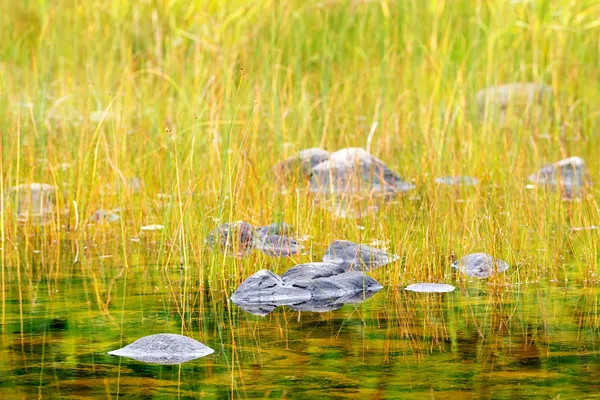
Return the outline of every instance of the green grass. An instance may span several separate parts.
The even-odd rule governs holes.
[[[395,285],[421,280],[448,280],[450,256],[485,250],[507,261],[514,267],[499,280],[511,283],[573,279],[581,286],[596,283],[600,260],[598,231],[569,232],[571,227],[600,224],[597,188],[577,202],[562,202],[557,194],[525,189],[526,177],[543,164],[576,154],[584,158],[595,181],[600,181],[600,111],[599,3],[595,1],[536,1],[513,4],[508,1],[287,1],[228,2],[212,1],[0,1],[0,92],[1,172],[3,189],[25,182],[46,182],[60,187],[59,204],[70,211],[45,227],[19,226],[7,212],[2,215],[3,284],[18,282],[20,286],[80,273],[93,280],[95,306],[104,311],[126,306],[110,294],[138,278],[129,269],[163,267],[163,283],[172,281],[173,307],[184,316],[190,307],[202,307],[205,296],[227,297],[245,277],[263,267],[281,271],[309,256],[279,262],[256,253],[241,261],[211,252],[203,240],[219,222],[242,219],[258,225],[281,219],[295,226],[300,235],[309,234],[313,260],[319,260],[328,242],[342,238],[369,243],[378,238],[403,260],[374,274],[382,284]],[[313,204],[304,192],[281,193],[272,180],[272,165],[302,148],[318,146],[331,150],[349,146],[366,147],[369,130],[377,124],[370,151],[418,188],[373,215],[356,220],[336,220]],[[473,101],[477,90],[498,84],[523,81],[542,82],[554,88],[553,117],[538,124],[504,128],[477,120]],[[434,176],[463,174],[481,178],[482,186],[470,191],[441,190],[432,183]],[[95,225],[87,223],[96,209],[124,208],[123,217],[117,224]],[[138,194],[124,189],[128,178],[141,177],[144,186]],[[157,223],[166,226],[162,232],[140,233],[140,226]],[[97,264],[99,255],[112,255]],[[180,277],[179,264],[187,266]]]

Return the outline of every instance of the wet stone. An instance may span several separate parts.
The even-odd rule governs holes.
[[[270,256],[279,257],[291,256],[298,253],[303,247],[294,239],[286,236],[274,235],[266,235],[255,240],[254,247],[257,249]]]
[[[348,264],[359,270],[365,268],[368,270],[374,269],[391,263],[396,261],[400,258],[397,255],[389,254],[383,250],[379,249],[373,247],[344,240],[338,240],[330,244],[322,260],[327,263]]]
[[[57,210],[56,201],[56,195],[57,191],[56,187],[48,184],[40,183],[32,183],[28,184],[23,184],[9,188],[5,193],[4,204],[5,209],[13,213],[17,218],[19,222],[32,222],[38,224],[43,224],[49,222]]]
[[[565,197],[570,198],[581,194],[585,187],[591,185],[591,179],[587,172],[584,160],[578,157],[570,157],[542,167],[535,173],[529,176],[529,181],[539,185],[545,186],[551,189],[560,191]]]
[[[225,223],[213,230],[210,234],[207,241],[213,248],[231,255],[241,257],[249,253],[253,247],[255,234],[255,230],[253,226],[243,221],[236,221],[238,222]]]
[[[301,182],[306,181],[309,179],[312,168],[322,162],[329,158],[329,152],[320,148],[309,148],[303,150],[289,158],[276,165],[274,169],[276,177],[284,184],[290,184],[294,182]]]
[[[388,195],[404,192],[414,189],[414,185],[404,182],[396,173],[392,171],[380,160],[361,148],[345,148],[331,154],[330,159],[315,166],[312,170],[310,181],[310,188],[313,193],[321,195],[341,194]]]
[[[493,276],[498,273],[501,273],[509,269],[509,265],[504,261],[493,258],[492,256],[485,253],[474,253],[463,257],[459,260],[453,263],[452,267],[459,270],[462,273],[468,276],[479,278],[487,278]]]
[[[344,269],[334,265],[311,267],[307,264],[285,274],[283,278],[267,270],[259,271],[244,281],[232,296],[231,300],[242,309],[253,314],[264,316],[279,306],[288,306],[293,309],[301,311],[314,311],[321,312],[335,310],[348,303],[360,303],[382,289],[381,285],[372,278],[358,271],[335,273]]]
[[[120,349],[108,352],[111,355],[126,357],[143,362],[157,364],[179,364],[212,354],[214,350],[207,346],[191,338],[176,334],[156,334],[141,338],[126,346]]]
[[[322,262],[310,262],[312,263],[299,264],[287,270],[282,276],[283,282],[287,284],[302,287],[306,287],[313,279],[325,278],[344,273],[349,271],[351,265],[345,264],[341,264]]]
[[[415,283],[417,284],[412,284],[406,287],[405,290],[408,291],[423,293],[445,293],[454,291],[456,288],[453,286],[448,284],[426,283]]]

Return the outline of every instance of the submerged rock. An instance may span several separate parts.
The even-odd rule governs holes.
[[[457,269],[462,273],[468,276],[480,278],[487,278],[499,273],[506,271],[510,266],[504,261],[492,257],[492,256],[485,253],[474,253],[463,257],[460,260],[453,262],[452,267]]]
[[[566,197],[570,198],[579,195],[587,185],[591,185],[591,180],[586,170],[586,166],[584,160],[578,157],[571,157],[548,165],[544,166],[535,173],[529,176],[529,181],[541,185],[549,187],[554,190],[558,190]]]
[[[276,235],[287,236],[291,236],[294,231],[292,226],[283,222],[278,222],[256,228],[256,232],[259,236]]]
[[[191,338],[176,334],[156,334],[141,338],[126,346],[120,349],[108,352],[107,354],[131,358],[138,361],[156,364],[179,364],[212,354],[214,350],[207,346]]]
[[[306,287],[306,283],[315,279],[325,278],[344,273],[349,271],[350,265],[346,264],[341,264],[322,262],[309,262],[311,263],[300,264],[288,269],[281,277],[284,283],[301,287]]]
[[[315,166],[312,170],[310,181],[310,190],[318,195],[337,194],[391,194],[405,192],[414,189],[414,185],[404,182],[397,174],[392,171],[380,160],[361,148],[345,148],[331,154],[329,159]]]
[[[362,244],[357,244],[353,242],[345,240],[337,240],[330,244],[322,260],[327,263],[348,264],[359,270],[365,268],[368,270],[380,267],[396,261],[400,258],[397,255],[389,254],[383,250]]]
[[[497,120],[502,125],[506,124],[508,115],[520,118],[527,117],[534,119],[540,119],[543,114],[543,106],[548,104],[552,97],[552,88],[546,85],[535,83],[511,83],[487,88],[477,92],[476,96],[476,100],[481,118]]]
[[[252,250],[255,234],[255,230],[253,226],[243,221],[235,221],[237,222],[226,223],[222,224],[210,233],[207,242],[214,248],[223,252],[240,257],[244,256]]]
[[[4,204],[4,209],[8,210],[14,214],[19,222],[30,222],[42,224],[49,222],[57,210],[56,200],[57,188],[51,185],[43,183],[31,183],[29,184],[23,184],[9,188],[5,193]]]
[[[281,257],[290,256],[298,253],[303,247],[294,239],[286,236],[274,235],[266,235],[255,240],[254,247],[257,249],[270,256]]]
[[[410,291],[424,293],[442,293],[451,292],[457,289],[453,286],[448,284],[426,283],[417,283],[409,285],[405,289],[406,291]]]
[[[259,271],[244,281],[232,296],[231,300],[242,309],[257,315],[264,316],[279,306],[285,305],[299,311],[329,311],[338,308],[347,303],[358,303],[371,296],[383,287],[372,278],[358,271],[344,272],[345,270],[336,265],[306,265],[296,266],[281,277],[267,270]]]
[[[276,165],[274,169],[276,177],[285,184],[296,182],[308,181],[312,168],[329,158],[329,152],[320,148],[309,148],[303,150],[289,158]]]
[[[441,177],[435,178],[435,183],[440,185],[453,186],[475,186],[480,183],[477,178],[466,176],[449,176],[445,177]]]

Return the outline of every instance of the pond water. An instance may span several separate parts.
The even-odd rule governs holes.
[[[189,277],[181,287],[178,272],[154,266],[119,268],[100,274],[105,267],[98,264],[67,266],[56,276],[49,265],[46,273],[32,274],[33,265],[5,271],[5,289],[3,293],[0,376],[0,398],[296,398],[486,398],[580,398],[596,395],[600,385],[598,290],[554,282],[508,285],[482,281],[452,282],[458,289],[451,293],[413,293],[389,285],[366,302],[325,313],[296,312],[282,306],[264,318],[245,313],[227,299],[231,293],[207,290],[210,282]],[[153,365],[105,354],[146,335],[165,332],[185,334],[215,349],[214,354],[180,365]],[[375,271],[372,276],[385,283],[385,271]]]

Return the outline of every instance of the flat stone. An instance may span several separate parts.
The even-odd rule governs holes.
[[[567,197],[573,197],[581,193],[585,187],[591,185],[591,179],[587,172],[585,161],[578,157],[570,157],[542,167],[535,173],[530,175],[528,179],[535,184],[542,185],[561,192]]]
[[[493,258],[492,256],[485,253],[474,253],[463,257],[459,260],[453,263],[452,267],[457,269],[462,273],[468,276],[480,278],[487,278],[499,273],[506,271],[510,266],[504,261]]]
[[[361,148],[345,148],[331,154],[329,159],[313,167],[310,179],[310,190],[314,193],[322,195],[335,194],[391,194],[404,192],[414,189],[414,185],[404,182],[396,173],[392,171],[380,160]]]
[[[120,349],[108,352],[111,355],[126,357],[143,362],[157,364],[179,364],[212,354],[214,350],[207,346],[191,338],[176,334],[156,334],[143,337]]]
[[[291,256],[298,253],[303,247],[294,239],[286,236],[274,235],[266,235],[255,240],[254,245],[255,248],[270,256],[279,257]]]
[[[322,162],[329,158],[329,152],[320,148],[309,148],[301,151],[276,165],[274,169],[276,177],[284,184],[289,183],[306,181],[309,179],[312,168]]]
[[[226,223],[222,224],[211,232],[207,240],[208,242],[213,248],[231,255],[241,257],[249,253],[253,247],[255,234],[255,230],[253,226],[243,221],[235,221],[237,222]]]
[[[442,293],[451,292],[457,289],[453,286],[448,284],[426,283],[417,283],[409,285],[405,289],[406,291],[410,291],[422,293]]]
[[[360,269],[365,268],[368,270],[374,269],[391,263],[396,261],[400,258],[397,255],[389,254],[383,250],[345,240],[337,240],[330,244],[322,260],[327,263],[346,264],[352,265],[354,269]]]

